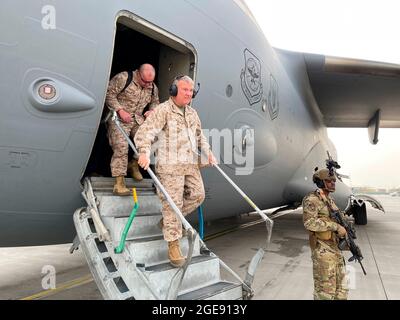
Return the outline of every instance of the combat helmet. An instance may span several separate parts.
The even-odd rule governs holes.
[[[330,180],[336,181],[336,177],[335,173],[326,168],[318,170],[318,167],[316,167],[313,176],[313,181],[318,187],[319,188],[325,188],[325,184],[324,181],[327,180],[332,181]]]

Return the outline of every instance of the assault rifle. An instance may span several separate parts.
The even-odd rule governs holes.
[[[344,219],[338,210],[334,210],[333,211],[331,207],[331,212],[330,214],[332,219],[346,229],[347,234],[344,239],[340,239],[338,246],[340,250],[345,250],[347,246],[352,254],[352,257],[347,261],[351,262],[355,260],[359,263],[365,276],[366,272],[361,261],[362,261],[363,257],[360,248],[355,244],[354,239],[356,239],[355,229]]]
[[[354,239],[356,239],[356,235],[355,230],[342,216],[338,210],[334,210],[329,203],[327,203],[329,207],[330,211],[331,218],[337,223],[341,225],[345,229],[347,233],[344,239],[340,239],[338,246],[340,250],[344,250],[348,247],[353,256],[347,261],[351,262],[355,260],[359,263],[365,276],[366,272],[363,266],[361,261],[363,258],[360,248],[355,244]],[[330,175],[337,175],[336,170],[341,168],[339,164],[332,158],[327,150],[328,159],[326,161],[326,165]]]

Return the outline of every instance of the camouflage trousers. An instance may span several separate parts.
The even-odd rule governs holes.
[[[199,170],[193,170],[192,174],[188,175],[158,174],[158,178],[178,208],[180,209],[184,216],[194,211],[204,201],[205,195],[204,187],[201,175]],[[170,206],[162,193],[158,189],[157,191],[162,203],[163,225],[163,231],[164,239],[169,242],[182,238],[182,225],[180,220]]]
[[[128,156],[128,152],[129,148],[128,143],[121,132],[115,124],[115,123],[109,120],[107,128],[109,143],[113,151],[113,155],[110,162],[111,172],[113,177],[122,176],[127,176]],[[128,124],[121,122],[121,127],[123,128],[127,135],[131,137],[132,141],[139,127],[139,125],[134,121]]]
[[[322,245],[318,243],[316,248],[312,252],[314,287],[314,300],[347,300],[348,291],[345,262],[341,252],[335,249],[331,249],[326,245]]]

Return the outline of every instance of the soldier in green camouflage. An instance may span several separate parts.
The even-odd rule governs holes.
[[[338,247],[339,238],[345,237],[346,231],[343,227],[332,220],[330,216],[330,210],[339,210],[329,194],[335,191],[335,185],[336,179],[335,174],[331,175],[328,169],[322,169],[314,173],[313,180],[318,186],[317,190],[307,195],[303,200],[303,220],[305,228],[309,231],[309,235],[313,266],[314,288],[314,300],[346,300],[348,295],[345,262],[341,251]]]

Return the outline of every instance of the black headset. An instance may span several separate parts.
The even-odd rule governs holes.
[[[313,174],[313,182],[318,186],[316,187],[323,189],[321,188],[325,188],[325,184],[323,180],[317,177],[316,178]],[[314,174],[318,171],[318,167],[317,166],[314,170]]]
[[[314,178],[313,181],[317,186],[317,187],[322,189],[325,188],[325,184],[324,181],[318,178]]]
[[[170,96],[176,97],[178,93],[178,88],[176,84],[173,83],[176,81],[181,79],[186,76],[184,75],[180,75],[176,77],[175,77],[169,89],[169,92]],[[197,90],[195,87],[193,91],[192,99],[196,98],[195,97],[198,93],[200,89],[200,83],[197,83]]]

